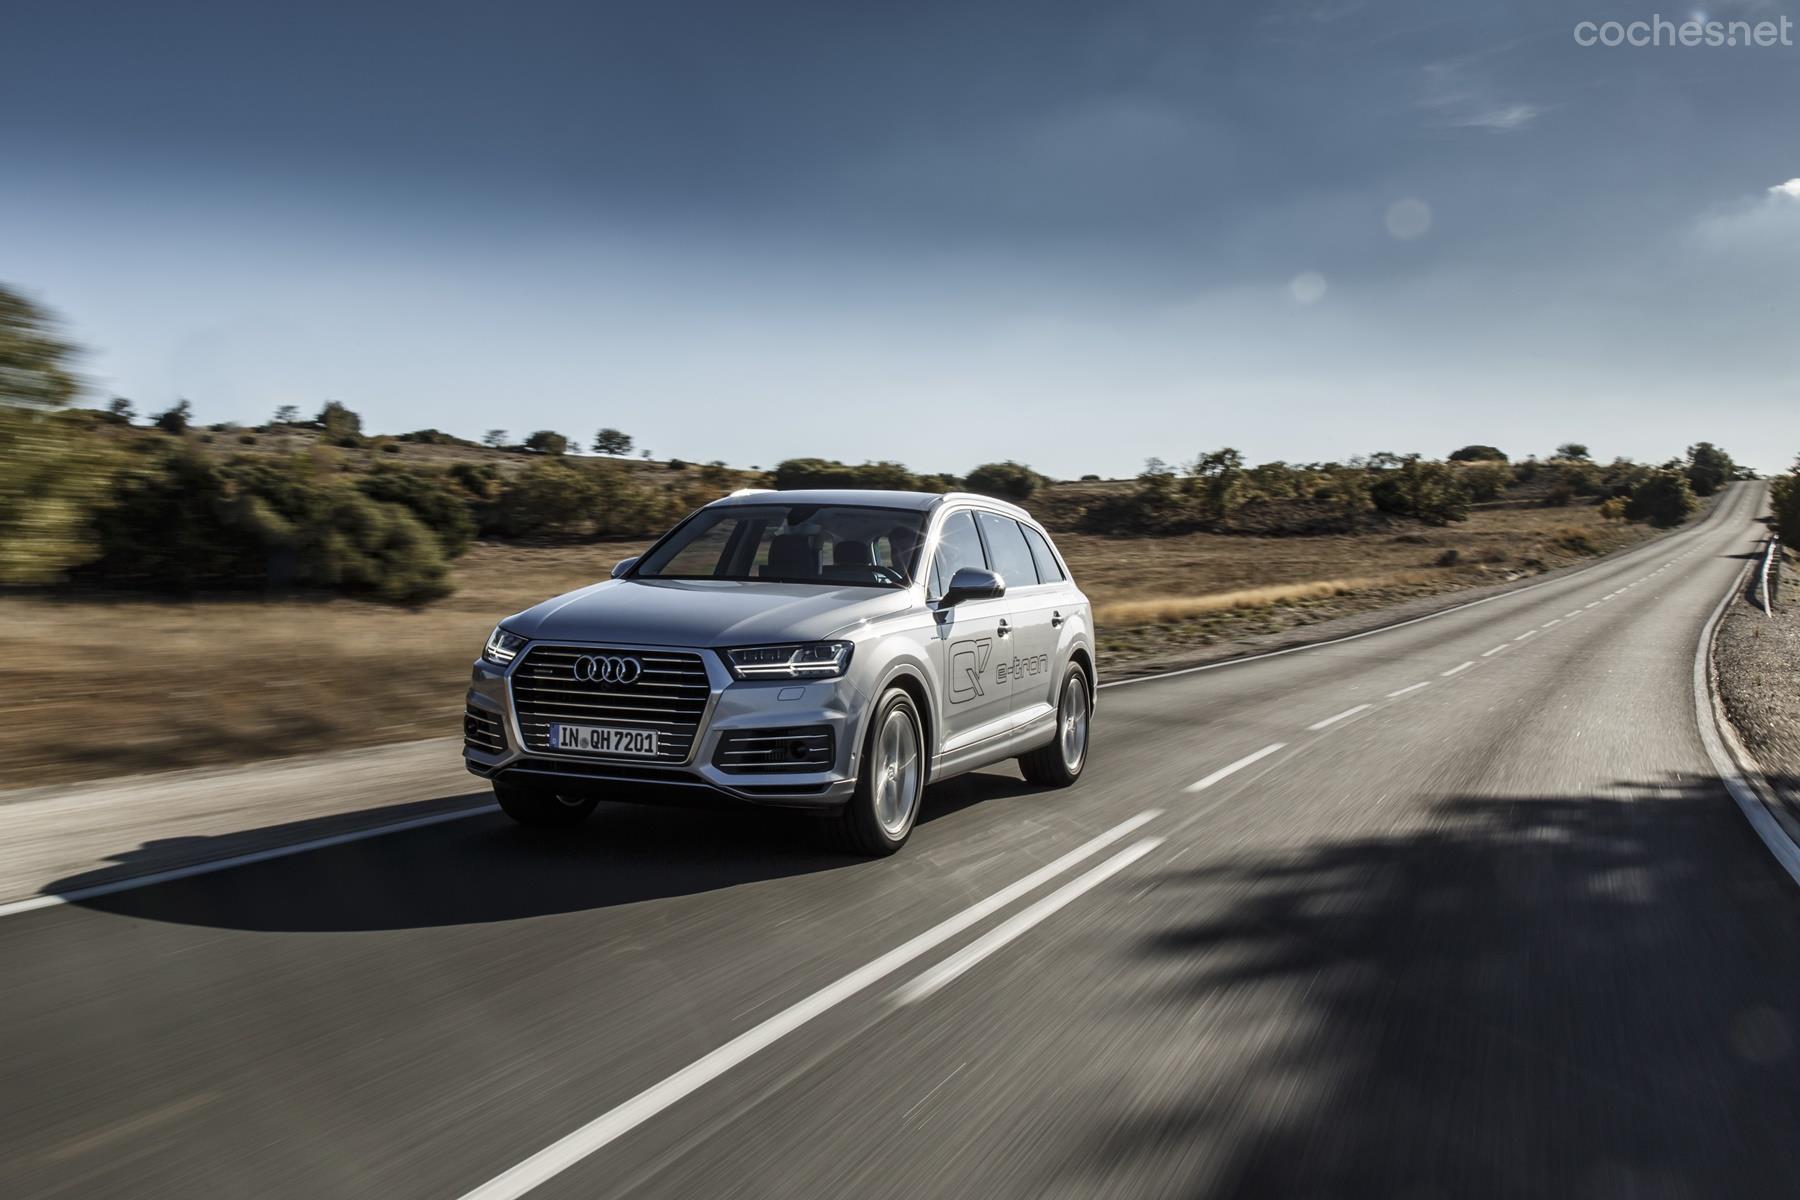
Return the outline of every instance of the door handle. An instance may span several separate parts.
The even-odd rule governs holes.
[[[1060,611],[1055,611],[1050,620],[1050,625],[1054,628],[1058,627],[1066,621]]]
[[[997,636],[1002,637],[1007,637],[1011,631],[1011,627],[1006,619],[1002,618],[997,628]]]

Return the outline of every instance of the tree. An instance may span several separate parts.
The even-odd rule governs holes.
[[[185,433],[190,421],[192,412],[190,401],[182,398],[170,408],[154,416],[152,420],[154,427],[167,434],[178,435]]]
[[[1681,524],[1696,510],[1697,502],[1684,474],[1677,470],[1660,469],[1650,473],[1637,485],[1626,504],[1625,513],[1628,519],[1647,522],[1659,528],[1666,528]]]
[[[1690,486],[1697,496],[1711,496],[1736,474],[1736,466],[1730,455],[1710,442],[1701,442],[1687,448],[1686,475]]]
[[[278,407],[273,416],[272,423],[278,425],[292,425],[297,423],[299,419],[299,411],[297,406],[289,404]]]
[[[1770,495],[1777,531],[1784,543],[1791,547],[1800,546],[1800,459],[1797,459],[1789,474],[1772,478],[1770,486]]]
[[[1245,476],[1243,455],[1238,451],[1228,447],[1199,456],[1188,468],[1187,492],[1197,504],[1199,515],[1204,521],[1217,521],[1232,511],[1240,502]]]
[[[1044,482],[1043,477],[1026,466],[1009,460],[1003,463],[983,464],[970,471],[964,483],[968,490],[1016,502],[1023,502]]]
[[[338,401],[327,401],[315,420],[330,442],[345,446],[356,446],[362,443],[362,423],[359,416]]]
[[[1558,446],[1554,454],[1554,458],[1582,461],[1590,460],[1590,451],[1586,444],[1570,442]]]
[[[1494,462],[1505,463],[1509,461],[1508,456],[1496,447],[1485,445],[1473,444],[1461,448],[1451,453],[1448,457],[1450,462]]]
[[[70,365],[77,349],[57,336],[57,323],[53,315],[18,293],[0,285],[0,404],[10,404],[61,407],[68,405],[80,391],[79,382]]]
[[[547,430],[540,430],[531,434],[524,443],[524,448],[529,451],[552,456],[562,456],[568,448],[568,439],[559,433]]]
[[[485,445],[494,449],[503,449],[507,443],[508,431],[501,429],[490,429],[484,435],[482,440]]]
[[[631,453],[633,438],[619,430],[611,428],[602,428],[596,433],[592,446],[594,452],[606,455],[621,456]]]
[[[106,410],[107,419],[115,424],[129,426],[135,417],[135,413],[131,401],[124,397],[113,397]]]

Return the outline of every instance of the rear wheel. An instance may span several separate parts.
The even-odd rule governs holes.
[[[536,827],[567,827],[580,824],[593,812],[598,802],[593,798],[565,797],[548,790],[496,780],[493,786],[496,798],[503,812],[519,824]]]
[[[890,690],[877,706],[867,734],[857,789],[836,820],[840,840],[852,851],[871,856],[891,855],[906,843],[916,819],[925,779],[923,727],[910,695],[899,689]]]
[[[1081,775],[1087,756],[1091,710],[1091,697],[1085,673],[1079,665],[1071,663],[1064,679],[1059,700],[1056,737],[1048,744],[1018,758],[1022,773],[1027,781],[1044,786],[1065,787],[1072,785]]]

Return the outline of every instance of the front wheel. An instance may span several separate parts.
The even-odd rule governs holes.
[[[854,852],[870,856],[890,856],[905,844],[916,819],[925,779],[924,729],[910,695],[896,688],[886,693],[876,708],[866,737],[861,769],[856,790],[836,820],[840,840]]]
[[[1091,695],[1083,668],[1073,663],[1069,666],[1062,688],[1058,707],[1056,737],[1048,744],[1018,758],[1022,773],[1028,782],[1044,786],[1065,787],[1072,785],[1081,775],[1087,755],[1091,714]]]
[[[519,824],[534,827],[570,827],[584,822],[597,806],[597,800],[591,798],[565,797],[543,789],[496,781],[493,786],[497,802],[504,813]]]

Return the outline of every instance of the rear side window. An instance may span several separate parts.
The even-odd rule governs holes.
[[[976,516],[994,570],[999,574],[1009,588],[1031,586],[1038,582],[1038,576],[1031,552],[1020,525],[1010,518],[980,510]]]
[[[956,571],[965,567],[984,568],[988,565],[972,514],[967,510],[957,510],[946,516],[932,570],[932,593],[940,597],[947,588]]]
[[[1045,583],[1063,581],[1066,577],[1045,537],[1036,530],[1028,526],[1020,525],[1030,547],[1037,571],[1039,581]]]

